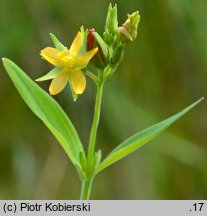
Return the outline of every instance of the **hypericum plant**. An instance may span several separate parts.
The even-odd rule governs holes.
[[[5,68],[24,101],[29,107],[44,123],[57,139],[76,168],[82,182],[81,199],[89,199],[93,181],[96,175],[107,167],[138,149],[146,143],[154,138],[169,126],[199,103],[203,98],[194,103],[173,116],[150,127],[130,137],[116,147],[106,158],[102,160],[101,155],[101,150],[95,151],[96,138],[99,121],[102,95],[104,84],[115,71],[123,59],[124,54],[124,50],[127,44],[133,42],[137,35],[137,30],[140,19],[138,11],[128,15],[126,22],[119,27],[117,19],[117,6],[109,4],[104,33],[102,38],[94,29],[87,29],[81,28],[71,45],[70,50],[66,47],[52,34],[50,35],[56,48],[48,47],[41,51],[41,57],[50,63],[55,67],[49,73],[38,79],[36,81],[52,80],[49,89],[51,95],[57,94],[63,90],[65,86],[69,83],[74,101],[76,100],[78,96],[84,92],[86,85],[86,75],[93,80],[97,88],[94,114],[88,147],[87,155],[75,129],[70,120],[57,102],[25,74],[18,66],[8,59],[3,58],[3,63]],[[96,74],[88,70],[88,64],[92,64],[97,70]]]

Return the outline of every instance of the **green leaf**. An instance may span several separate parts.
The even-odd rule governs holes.
[[[56,67],[50,71],[45,75],[35,80],[36,81],[40,82],[43,81],[49,80],[52,79],[58,75],[58,73],[62,71],[64,69],[61,67]]]
[[[43,90],[32,80],[21,70],[18,66],[8,59],[3,58],[3,62],[4,66],[9,75],[21,96],[25,102],[34,113],[34,114],[38,116],[55,136],[75,166],[81,167],[79,159],[80,152],[84,153],[82,145],[80,141],[77,133],[74,127],[71,122],[57,102],[48,94]]]
[[[51,38],[55,46],[58,50],[63,50],[65,47],[57,38],[54,34],[50,33]]]
[[[146,143],[153,139],[168,127],[178,119],[188,112],[189,111],[204,99],[205,98],[201,98],[201,99],[171,117],[152,126],[132,136],[123,142],[114,149],[106,158],[97,168],[95,174],[99,173],[100,171],[133,152],[142,146]]]

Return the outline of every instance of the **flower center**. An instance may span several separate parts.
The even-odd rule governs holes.
[[[64,62],[64,66],[71,68],[74,67],[76,61],[76,57],[66,48],[65,49],[59,52],[58,53],[57,57],[63,62]]]

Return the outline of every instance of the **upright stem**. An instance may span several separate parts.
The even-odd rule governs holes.
[[[103,88],[103,84],[102,81],[99,85],[98,83],[97,89],[96,100],[95,105],[94,116],[91,130],[89,143],[88,154],[88,163],[89,167],[91,167],[93,159],[95,147],[96,138],[98,125],[99,124],[100,110],[101,106],[102,92]]]
[[[90,135],[88,152],[87,159],[87,178],[84,180],[82,182],[81,197],[79,198],[83,200],[87,200],[90,198],[90,194],[93,180],[92,172],[91,174],[93,164],[93,160],[95,148],[96,138],[99,121],[100,116],[100,112],[102,95],[103,87],[103,83],[101,75],[101,73],[99,73],[99,81],[97,85],[97,90],[95,106],[93,121]]]
[[[89,200],[90,196],[91,189],[92,183],[92,179],[88,180],[86,180],[82,181],[82,186],[80,200]]]

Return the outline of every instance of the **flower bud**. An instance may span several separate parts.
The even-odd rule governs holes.
[[[140,19],[140,16],[138,11],[135,12],[131,14],[128,14],[128,18],[122,26],[118,28],[119,38],[121,42],[126,43],[130,42],[135,40],[137,36],[137,30]]]
[[[108,9],[107,15],[106,22],[105,26],[104,39],[108,45],[112,45],[115,42],[116,38],[116,33],[118,28],[117,13],[117,7],[116,3],[114,7],[113,8],[111,3],[110,2]]]
[[[103,40],[101,36],[93,29],[86,29],[87,34],[87,49],[88,51],[96,47],[98,47],[98,51],[92,59],[91,61],[94,65],[96,67],[100,69],[106,68],[105,67],[109,62],[109,51],[108,47],[104,41]]]

